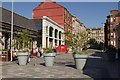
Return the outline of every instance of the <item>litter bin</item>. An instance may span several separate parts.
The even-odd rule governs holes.
[[[2,53],[0,55],[0,61],[5,62],[9,61],[8,60],[8,52],[6,51],[2,51]]]

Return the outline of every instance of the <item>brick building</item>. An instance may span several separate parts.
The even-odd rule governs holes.
[[[107,49],[109,45],[111,45],[117,48],[116,49],[118,50],[120,48],[119,44],[120,45],[120,40],[119,40],[119,37],[120,37],[119,33],[120,35],[119,30],[120,28],[119,28],[120,26],[119,25],[120,24],[120,12],[118,10],[111,10],[109,15],[108,15],[105,23],[104,29],[105,29],[105,49]],[[118,51],[119,52],[119,51]],[[120,54],[120,53],[119,54]]]
[[[49,47],[50,42],[53,41],[53,47],[63,44],[64,44],[64,35],[62,33],[64,32],[64,28],[63,27],[52,20],[50,18],[43,16],[42,19],[32,20],[18,14],[14,13],[13,16],[14,14],[14,33],[12,34],[17,34],[23,30],[24,29],[25,29],[29,30],[30,34],[31,38],[32,36],[33,43],[30,44],[32,44],[31,48],[39,47],[43,47],[45,48],[46,46]],[[11,32],[10,34],[11,30],[11,14],[12,12],[4,8],[0,7],[0,11],[2,14],[2,19],[0,21],[0,49],[10,49],[10,36]],[[49,38],[45,40],[44,38],[46,38],[44,37]],[[43,36],[42,37],[42,38],[39,37]],[[15,42],[15,41],[16,40],[12,41]]]
[[[41,2],[41,4],[37,6],[37,7],[33,9],[32,16],[32,17],[35,21],[35,19],[40,19],[44,16],[47,16],[48,17],[60,25],[63,26],[64,30],[67,31],[71,32],[72,34],[72,16],[66,8],[60,5],[55,2],[50,2],[52,1],[48,2]]]
[[[120,17],[115,16],[120,12],[117,10],[111,10],[110,13],[111,14],[107,16],[107,19],[105,23],[105,28],[104,26],[105,30],[105,45],[106,49],[109,45],[112,45],[116,47],[116,36],[115,32],[116,24],[117,26],[120,22]]]

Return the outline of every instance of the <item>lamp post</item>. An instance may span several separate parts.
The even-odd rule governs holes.
[[[12,48],[13,42],[13,0],[12,1],[12,8],[11,21],[11,62],[12,60],[12,56],[13,46]]]

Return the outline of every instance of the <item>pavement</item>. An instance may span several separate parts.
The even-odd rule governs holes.
[[[65,78],[80,79],[78,78],[93,80],[100,78],[101,78],[101,80],[104,78],[120,78],[119,76],[120,72],[119,71],[120,65],[120,61],[116,61],[112,62],[108,61],[106,53],[104,53],[99,50],[93,50],[91,49],[87,51],[90,53],[83,70],[77,70],[75,67],[73,58],[72,54],[60,54],[55,57],[55,61],[54,66],[50,67],[45,67],[44,64],[44,58],[37,58],[36,62],[35,63],[32,57],[31,60],[27,65],[23,66],[18,65],[16,62],[6,62],[2,63],[0,68],[1,72],[0,73],[2,78],[58,78],[62,79]]]

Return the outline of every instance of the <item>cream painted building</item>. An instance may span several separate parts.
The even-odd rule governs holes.
[[[72,33],[74,34],[86,31],[86,29],[83,23],[81,23],[79,19],[77,19],[74,15],[72,18],[72,25],[73,29]]]
[[[91,34],[91,38],[97,39],[95,40],[98,42],[103,42],[104,44],[104,28],[91,28],[90,30]]]
[[[49,18],[45,16],[43,16],[42,21],[42,48],[51,47],[55,47],[59,45],[64,45],[65,44],[64,39],[64,34],[61,34],[65,31],[64,30],[63,26],[60,25],[55,22]]]

